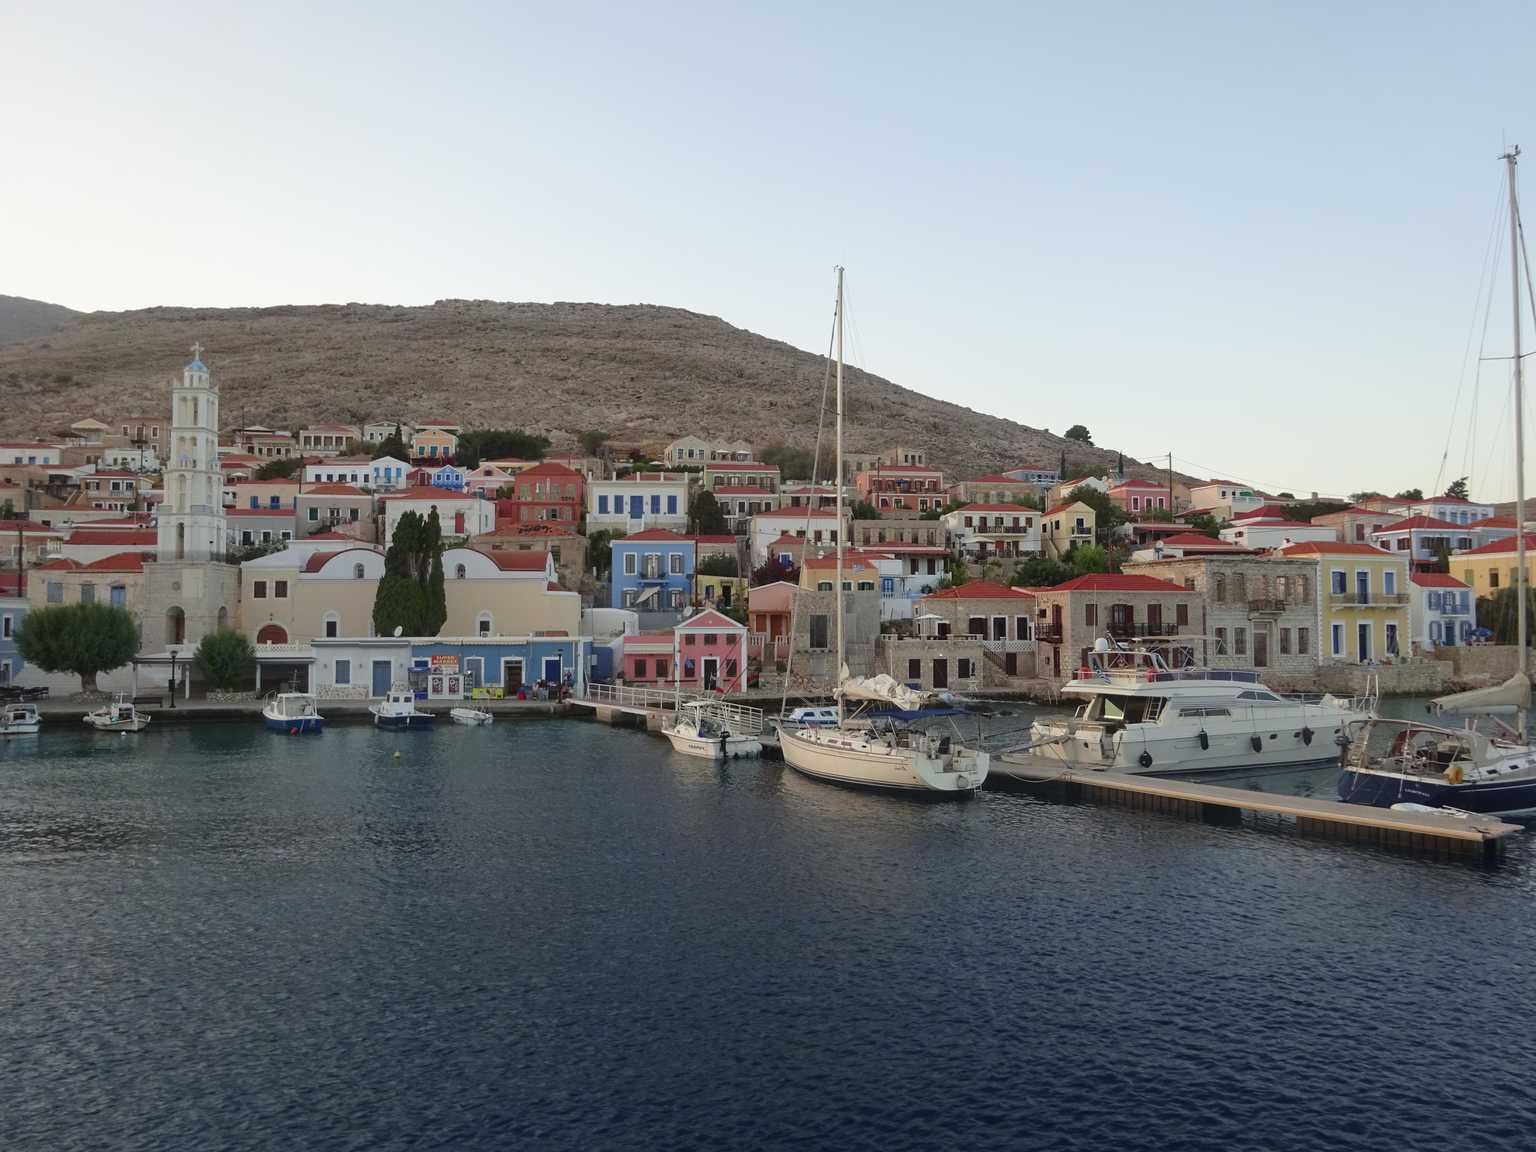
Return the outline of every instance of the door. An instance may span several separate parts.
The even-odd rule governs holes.
[[[370,694],[374,697],[382,697],[388,694],[392,678],[391,673],[392,665],[389,660],[374,660],[371,664],[371,675]]]
[[[643,518],[643,497],[636,495],[631,495],[629,505],[629,518],[638,520]]]
[[[948,663],[946,659],[934,659],[932,663],[932,672],[933,688],[938,689],[948,688]]]
[[[718,678],[719,659],[715,657],[705,657],[702,661],[702,671],[703,675],[702,686],[705,691],[712,690],[716,685]]]
[[[549,683],[556,684],[560,683],[562,675],[561,658],[558,656],[544,657],[542,678]]]
[[[504,691],[507,695],[514,694],[523,684],[523,661],[519,658],[505,658],[502,662],[502,683]]]
[[[1059,645],[1052,645],[1052,658],[1053,676],[1059,679],[1061,675],[1061,649]]]
[[[1365,604],[1369,602],[1369,571],[1356,571],[1356,603]],[[1368,626],[1362,625],[1362,634],[1368,634]],[[1362,649],[1362,660],[1364,657],[1364,649]]]
[[[1146,613],[1147,617],[1146,631],[1149,636],[1161,635],[1162,617],[1162,605],[1157,603],[1147,605]]]
[[[1007,617],[994,617],[992,621],[992,639],[995,641],[1007,640]]]
[[[1254,631],[1254,664],[1256,668],[1264,668],[1268,666],[1268,646],[1269,637],[1267,629],[1259,628]]]
[[[1358,646],[1358,660],[1363,663],[1370,659],[1370,624],[1362,623],[1357,626]]]
[[[1005,673],[1010,676],[1017,676],[1017,652],[1009,651],[1004,654]]]

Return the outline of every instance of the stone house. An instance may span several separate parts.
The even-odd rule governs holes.
[[[1165,639],[1190,630],[1191,621],[1197,618],[1201,595],[1193,589],[1140,573],[1082,575],[1059,586],[1035,589],[1037,666],[1039,674],[1059,680],[1086,664],[1087,654],[1100,638],[1124,641],[1143,638]]]

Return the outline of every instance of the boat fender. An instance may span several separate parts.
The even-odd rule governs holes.
[[[1263,751],[1263,739],[1257,734],[1252,734],[1250,741],[1251,747],[1255,753]]]
[[[1202,750],[1209,750],[1210,742],[1209,736],[1206,730],[1202,728],[1198,735],[1199,744]]]
[[[1143,751],[1138,758],[1138,762],[1143,769],[1148,768],[1152,766],[1153,762],[1153,758],[1149,752]]]
[[[1304,727],[1301,731],[1300,735],[1305,745],[1310,745],[1314,736],[1314,732],[1308,727]]]
[[[1458,784],[1462,783],[1463,777],[1463,772],[1461,766],[1456,764],[1451,764],[1445,771],[1444,775],[1448,782],[1452,784]]]

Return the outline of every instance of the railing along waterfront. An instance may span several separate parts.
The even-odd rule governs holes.
[[[660,711],[671,711],[679,700],[684,703],[705,703],[710,715],[731,725],[732,729],[740,734],[757,735],[764,729],[764,713],[762,709],[727,702],[714,693],[678,692],[674,689],[633,685],[589,684],[584,694],[574,699],[579,703],[608,705],[614,707]]]

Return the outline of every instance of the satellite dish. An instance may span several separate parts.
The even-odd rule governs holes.
[[[401,636],[403,630],[403,626],[397,624],[393,631],[393,636],[397,637]]]

